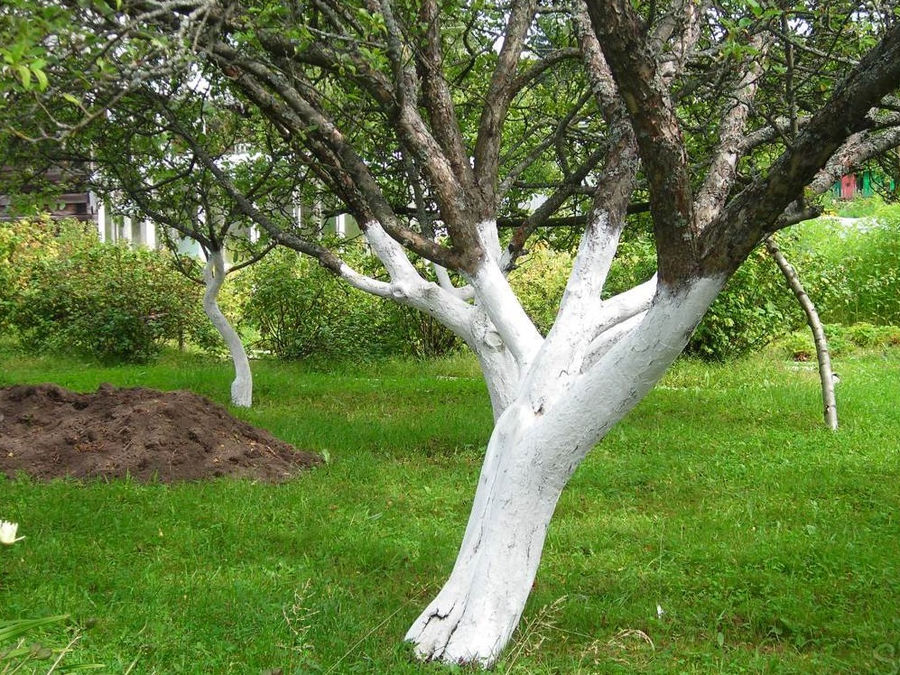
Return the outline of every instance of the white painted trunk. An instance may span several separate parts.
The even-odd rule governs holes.
[[[489,444],[467,529],[451,576],[438,595],[407,632],[406,639],[415,643],[416,654],[425,659],[456,663],[477,662],[487,667],[495,660],[516,628],[534,579],[548,526],[564,481],[551,485],[541,471],[535,471],[534,463],[541,453],[528,440],[528,435],[537,419],[526,406],[516,405],[507,409],[498,422]]]
[[[487,252],[482,265],[469,276],[465,296],[444,279],[438,283],[427,281],[417,271],[403,250],[374,220],[363,227],[368,242],[389,273],[390,282],[365,277],[343,264],[339,274],[358,289],[416,308],[436,318],[466,341],[477,355],[490,393],[496,424],[488,446],[468,524],[452,574],[438,595],[413,624],[406,636],[422,659],[489,666],[495,661],[516,628],[537,571],[547,529],[560,495],[570,476],[589,450],[649,391],[683,349],[694,328],[723,285],[724,279],[698,279],[674,292],[652,280],[603,303],[599,297],[621,229],[600,213],[584,237],[555,325],[544,340],[511,289],[498,264],[499,245],[493,220],[481,224],[478,231]],[[464,301],[472,291],[474,304]]]
[[[516,627],[533,583],[550,520],[564,486],[585,455],[653,386],[682,350],[695,326],[722,286],[722,279],[701,279],[677,294],[662,289],[639,325],[609,348],[586,372],[579,372],[578,362],[585,350],[559,350],[536,360],[545,373],[530,373],[522,379],[517,399],[506,407],[491,436],[466,532],[452,574],[438,595],[413,624],[406,636],[421,658],[452,663],[477,663],[487,667],[497,659]]]
[[[239,407],[252,407],[252,375],[247,354],[240,337],[219,308],[217,298],[225,277],[225,266],[222,251],[211,251],[204,272],[205,290],[203,298],[204,311],[227,345],[235,370],[235,377],[231,386],[231,403]]]

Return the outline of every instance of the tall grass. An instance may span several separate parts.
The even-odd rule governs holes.
[[[329,453],[330,463],[278,487],[232,480],[171,485],[140,485],[130,481],[37,484],[23,477],[0,481],[0,517],[17,520],[28,539],[0,552],[0,620],[70,613],[85,632],[67,663],[103,662],[110,672],[163,673],[439,673],[440,667],[415,663],[401,642],[403,632],[447,577],[459,545],[491,424],[487,394],[470,360],[458,358],[432,364],[397,362],[333,368],[255,363],[258,407],[238,414],[301,447]],[[900,465],[897,440],[900,436],[900,355],[894,350],[847,358],[837,364],[843,378],[838,392],[842,429],[832,434],[821,424],[816,371],[762,356],[724,366],[685,361],[587,458],[561,499],[523,623],[497,671],[521,673],[694,672],[893,672],[900,663]],[[73,361],[24,358],[7,350],[0,354],[0,384],[48,381],[87,391],[104,382],[172,388],[188,387],[225,403],[230,377],[228,364],[172,354],[156,365],[101,368]]]
[[[848,325],[863,322],[879,325],[900,325],[900,219],[900,205],[869,207],[864,218],[852,224],[832,218],[822,218],[796,227],[796,248],[802,257],[808,259],[818,304],[824,321]]]

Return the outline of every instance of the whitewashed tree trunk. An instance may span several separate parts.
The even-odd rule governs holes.
[[[685,346],[690,335],[723,284],[724,279],[700,279],[677,291],[660,288],[649,310],[631,331],[612,343],[597,361],[583,369],[575,361],[588,354],[585,347],[559,350],[549,358],[536,357],[534,369],[522,378],[518,398],[503,411],[491,436],[467,529],[451,576],[433,602],[424,611],[406,634],[420,657],[452,663],[478,662],[485,666],[492,664],[511,636],[519,620],[535,576],[549,523],[562,489],[586,454],[653,386]],[[582,335],[583,344],[591,344],[590,335]]]
[[[217,300],[219,292],[224,282],[226,273],[223,252],[219,250],[211,250],[204,271],[205,292],[203,298],[204,311],[227,345],[235,370],[235,377],[231,386],[231,403],[239,407],[252,407],[252,375],[247,354],[240,337],[219,308]]]

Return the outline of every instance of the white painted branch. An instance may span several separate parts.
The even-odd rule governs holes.
[[[432,263],[439,286],[449,292],[464,300],[470,300],[474,298],[474,289],[469,285],[458,287],[454,286],[446,268],[440,265]]]
[[[496,259],[488,257],[471,277],[469,281],[475,291],[476,300],[490,319],[505,344],[511,351],[522,371],[526,371],[543,342],[543,338],[523,308],[497,263]]]
[[[595,337],[590,343],[586,351],[581,368],[581,372],[585,372],[600,360],[613,346],[641,324],[647,314],[645,310],[632,316],[628,316],[616,324],[611,326]]]
[[[392,284],[398,285],[398,291],[402,293],[403,285],[412,286],[425,281],[410,260],[402,246],[387,234],[387,233],[378,221],[368,221],[362,228],[366,239],[372,250],[385,267],[390,276]]]
[[[367,241],[387,270],[391,278],[391,283],[378,282],[377,294],[422,311],[435,318],[465,341],[478,357],[491,399],[495,419],[499,417],[513,399],[519,383],[520,367],[501,334],[483,308],[468,303],[457,294],[423,278],[411,263],[402,247],[382,229],[379,223],[373,221],[366,224],[364,230]],[[508,290],[508,284],[496,266],[491,265],[497,275]]]
[[[743,139],[750,105],[757,91],[761,70],[760,62],[758,60],[751,63],[735,87],[734,92],[734,102],[724,115],[719,126],[719,145],[714,155],[706,178],[696,197],[694,207],[695,216],[699,229],[705,227],[719,214],[735,179],[737,162],[740,158],[740,146]],[[761,36],[755,36],[750,45],[765,52],[765,46]]]
[[[598,318],[594,328],[594,337],[623,321],[648,310],[657,289],[657,276],[655,275],[647,281],[604,301]]]
[[[499,233],[496,220],[486,220],[479,223],[476,227],[481,243],[490,258],[498,264],[501,259],[501,249],[499,239]]]
[[[506,246],[502,251],[499,259],[499,263],[500,269],[507,273],[511,270],[511,265],[513,261],[512,251]]]
[[[593,219],[586,229],[579,246],[555,322],[539,350],[525,384],[532,407],[536,411],[552,403],[558,393],[567,387],[571,378],[582,370],[582,362],[594,331],[594,327],[602,306],[601,293],[618,244],[621,223],[610,225],[607,212],[591,214]]]
[[[205,312],[227,345],[235,370],[235,377],[231,386],[231,400],[234,406],[250,407],[252,403],[252,375],[247,355],[240,337],[220,310],[217,301],[218,294],[224,282],[226,273],[222,250],[211,250],[204,271],[205,292],[203,298],[203,306]]]
[[[377,280],[359,273],[350,267],[346,263],[342,263],[339,270],[340,277],[353,287],[364,292],[383,298],[388,298],[392,297],[391,290],[391,284]]]
[[[517,396],[520,387],[521,373],[519,366],[512,354],[506,347],[490,320],[481,308],[476,307],[472,328],[472,338],[466,342],[476,355],[489,392],[495,423]]]
[[[593,220],[586,229],[579,246],[560,306],[558,316],[551,331],[570,332],[573,322],[583,323],[586,318],[597,313],[601,305],[601,293],[618,246],[622,223],[609,224],[607,212],[592,214]]]
[[[541,435],[565,434],[570,437],[569,447],[580,447],[581,455],[576,458],[576,464],[607,431],[647,394],[685,347],[694,329],[724,284],[725,277],[718,277],[694,279],[687,287],[678,289],[660,288],[654,298],[652,305],[638,325],[628,332],[627,337],[619,340],[561,396],[541,428]],[[573,457],[559,457],[552,462],[571,462]],[[597,415],[598,410],[611,411],[604,415]]]

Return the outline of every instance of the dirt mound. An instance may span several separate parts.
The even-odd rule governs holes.
[[[224,476],[233,476],[270,481],[283,481],[322,461],[315,454],[298,450],[269,434],[231,416],[225,408],[189,391],[164,392],[142,388],[120,389],[104,383],[95,394],[79,394],[51,384],[0,388],[0,472],[12,478],[19,470],[41,480],[68,476],[78,478],[130,477],[140,481],[157,480],[166,482]]]

